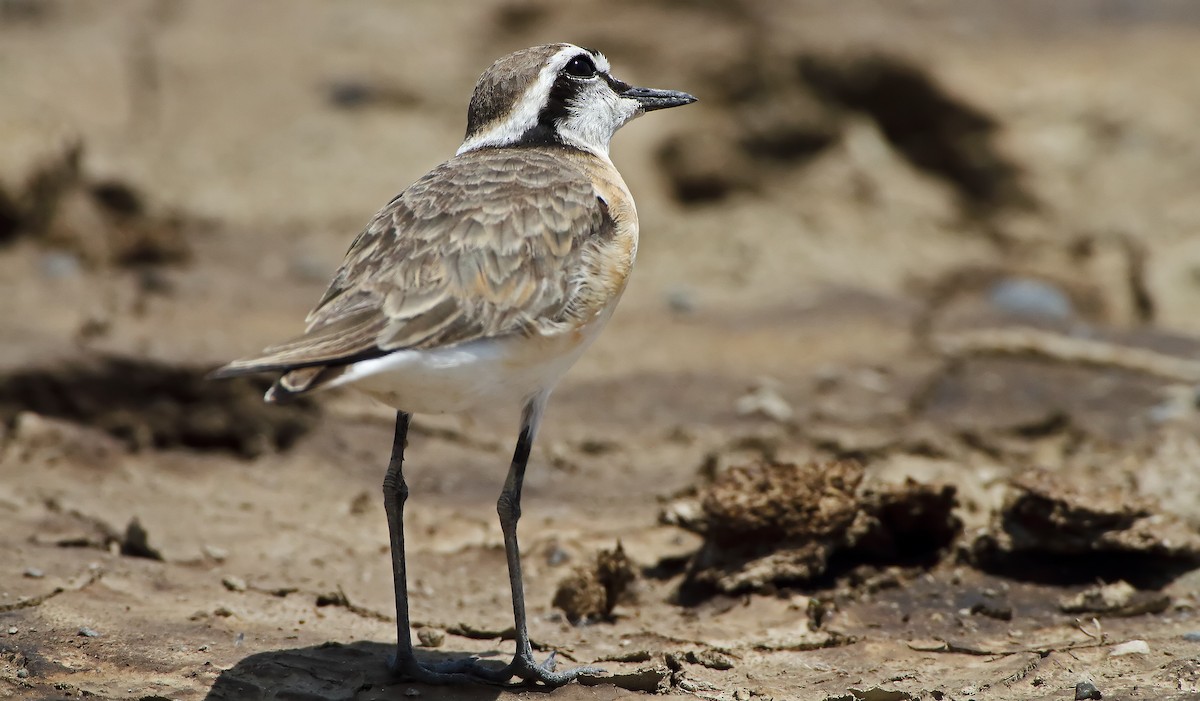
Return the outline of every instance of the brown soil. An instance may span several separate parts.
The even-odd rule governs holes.
[[[296,333],[355,232],[383,202],[457,148],[468,93],[482,67],[507,50],[562,39],[603,49],[626,80],[696,93],[698,105],[645,118],[617,136],[613,156],[637,196],[643,232],[637,271],[612,325],[555,394],[527,477],[521,532],[532,633],[540,653],[607,671],[547,694],[560,699],[618,699],[651,693],[718,699],[1069,699],[1090,682],[1108,699],[1200,696],[1200,411],[1200,237],[1195,119],[1200,110],[1200,12],[1187,0],[1137,2],[666,2],[188,0],[96,3],[0,0],[0,520],[0,698],[201,699],[522,698],[530,691],[416,686],[389,679],[383,666],[395,636],[381,488],[393,417],[354,393],[323,394],[310,405],[262,406],[262,382],[208,383],[208,369]],[[495,501],[515,438],[516,411],[496,406],[469,418],[417,416],[410,438],[408,532],[413,633],[425,660],[511,654],[511,614]]]

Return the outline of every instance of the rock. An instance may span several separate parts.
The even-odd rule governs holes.
[[[234,592],[243,592],[247,590],[247,584],[243,578],[231,575],[227,575],[222,580],[223,586],[228,590]]]
[[[739,398],[735,403],[735,411],[740,416],[761,416],[780,423],[786,422],[792,419],[794,415],[794,411],[790,405],[778,392],[776,385],[773,381],[765,380],[760,382],[746,394]]]
[[[440,630],[432,628],[423,628],[418,630],[418,640],[423,647],[432,648],[440,647],[444,643],[445,637],[445,633]]]
[[[1159,613],[1167,609],[1170,604],[1170,597],[1160,592],[1140,592],[1125,581],[1119,581],[1112,584],[1098,585],[1087,589],[1073,596],[1063,598],[1060,602],[1060,609],[1066,613],[1085,613],[1115,616],[1131,616],[1149,613]]]
[[[229,551],[222,547],[211,545],[205,545],[202,550],[206,556],[219,563],[223,562],[229,557]]]
[[[1109,656],[1122,656],[1136,654],[1146,655],[1150,653],[1150,649],[1147,642],[1139,639],[1134,639],[1114,646],[1109,652]]]
[[[1075,692],[1075,697],[1076,701],[1098,699],[1102,699],[1102,694],[1092,682],[1086,681],[1081,681],[1076,685]]]
[[[1009,314],[1020,316],[1059,319],[1068,319],[1075,315],[1070,297],[1059,288],[1046,281],[1025,277],[1012,277],[1003,279],[994,284],[988,292],[988,301],[999,310]]]

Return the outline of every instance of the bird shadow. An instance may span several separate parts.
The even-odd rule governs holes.
[[[308,647],[272,651],[251,655],[221,673],[206,697],[206,701],[264,701],[282,699],[297,701],[350,701],[358,699],[385,700],[406,700],[414,696],[413,688],[420,687],[419,695],[424,701],[438,701],[445,699],[480,701],[497,699],[503,688],[481,684],[472,684],[443,687],[419,685],[398,681],[389,671],[386,662],[394,646],[375,642],[357,642],[346,645],[331,642]],[[423,664],[433,664],[455,658],[451,655],[420,651]]]

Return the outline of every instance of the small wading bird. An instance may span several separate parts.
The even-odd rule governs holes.
[[[265,397],[274,402],[320,389],[351,385],[397,410],[394,440],[383,489],[391,542],[398,639],[392,670],[412,682],[444,683],[477,680],[503,684],[513,678],[550,685],[565,684],[590,669],[555,671],[553,655],[543,664],[535,663],[527,630],[517,532],[523,476],[542,413],[554,385],[604,327],[623,292],[638,248],[638,223],[632,195],[608,156],[610,139],[621,126],[645,112],[693,103],[695,98],[683,92],[633,87],[613,77],[603,54],[566,43],[524,49],[497,60],[478,80],[469,106],[466,136],[455,157],[433,169],[386,205],[352,243],[327,292],[308,317],[304,335],[221,368],[213,375],[223,377],[262,372],[283,373]],[[401,469],[411,413],[458,412],[496,403],[522,407],[519,438],[497,506],[505,545],[515,619],[516,651],[511,664],[500,667],[469,658],[427,667],[416,661],[410,636],[402,514],[408,491]]]

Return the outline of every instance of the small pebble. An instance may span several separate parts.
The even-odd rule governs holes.
[[[203,549],[205,555],[217,562],[222,562],[227,558],[229,554],[227,550],[218,546],[206,545]]]
[[[554,544],[547,554],[546,557],[547,564],[551,566],[557,566],[565,563],[570,560],[570,554],[557,544]]]
[[[17,627],[13,626],[14,627],[9,627],[7,631],[9,635],[14,635],[18,634],[19,630]]]
[[[235,592],[243,592],[247,590],[247,586],[246,581],[236,576],[230,575],[222,578],[222,583],[226,589]]]
[[[404,695],[407,697],[419,697],[422,693],[417,689],[413,688],[409,688],[405,690]]]
[[[1183,640],[1190,642],[1200,642],[1200,631],[1193,631],[1182,634]]]
[[[433,648],[440,647],[443,643],[446,635],[440,630],[429,628],[421,628],[417,633],[420,644],[425,647]]]
[[[55,252],[44,255],[39,262],[42,274],[46,277],[57,279],[72,278],[78,276],[82,270],[80,260],[75,254]]]
[[[746,394],[736,400],[734,408],[736,413],[740,416],[749,416],[758,415],[781,423],[789,421],[794,415],[794,410],[790,405],[777,391],[773,381],[764,379]]]
[[[669,291],[665,294],[665,300],[668,307],[672,312],[679,314],[689,314],[695,311],[696,307],[696,303],[694,294],[691,289],[683,288],[676,288]]]
[[[24,679],[29,676],[29,671],[25,668],[20,668],[16,673],[17,678]]]
[[[1078,701],[1098,699],[1102,699],[1102,694],[1092,682],[1086,681],[1081,681],[1076,685],[1075,692],[1075,700]]]
[[[77,634],[80,636],[92,638],[99,637],[102,635],[99,632],[93,629],[86,627],[80,627]]]
[[[43,571],[39,569],[35,568],[28,568],[23,572],[24,576],[28,578],[39,579],[44,577],[45,575]]]
[[[1120,644],[1113,647],[1109,654],[1111,656],[1120,656],[1134,654],[1150,654],[1150,649],[1147,642],[1139,639],[1135,639]]]
[[[1029,278],[1009,278],[999,282],[990,289],[988,295],[990,303],[1005,312],[1025,316],[1063,319],[1071,317],[1074,312],[1070,298],[1059,288],[1045,281]]]

